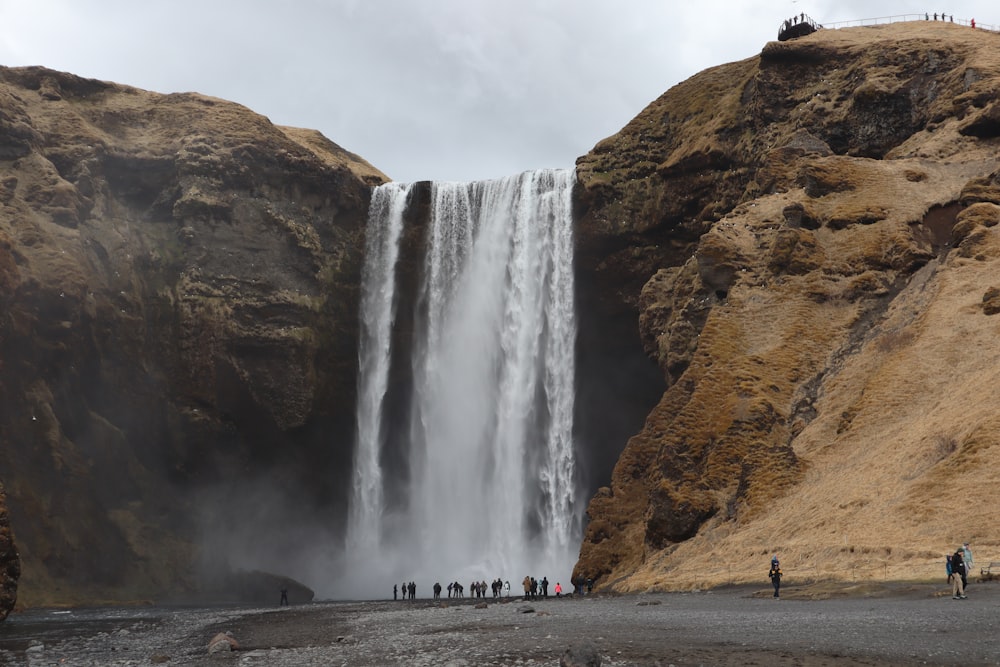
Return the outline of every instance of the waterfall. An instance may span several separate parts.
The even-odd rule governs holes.
[[[380,460],[385,435],[382,425],[383,410],[390,369],[391,331],[396,312],[395,283],[394,272],[399,254],[399,242],[410,185],[387,183],[375,189],[371,201],[366,231],[365,264],[363,268],[359,346],[359,379],[358,383],[355,458],[352,480],[353,484],[347,534],[350,550],[357,553],[376,549],[381,545],[379,532],[370,528],[381,525],[384,503],[383,478]]]
[[[348,597],[383,597],[394,582],[416,581],[419,595],[427,594],[433,582],[508,579],[515,588],[525,575],[568,583],[579,537],[580,518],[573,438],[576,324],[573,298],[571,193],[576,174],[571,170],[540,170],[494,181],[470,183],[432,183],[425,255],[414,302],[398,306],[414,309],[408,376],[412,379],[404,423],[388,424],[384,404],[393,358],[390,342],[394,322],[396,269],[402,214],[408,190],[405,186],[380,186],[374,193],[370,215],[363,291],[357,438],[343,590]],[[390,430],[405,444],[392,454],[400,459],[387,475],[385,440]],[[386,486],[392,484],[399,502],[386,502]]]

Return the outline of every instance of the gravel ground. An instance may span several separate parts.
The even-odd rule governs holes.
[[[696,593],[629,596],[597,595],[525,602],[517,600],[476,608],[475,601],[326,602],[284,608],[100,609],[64,611],[38,610],[13,615],[0,626],[0,664],[23,665],[113,666],[158,664],[204,666],[391,666],[556,665],[567,648],[592,643],[606,666],[729,666],[986,665],[1000,665],[1000,584],[971,585],[968,600],[952,600],[943,586],[911,585],[785,589],[781,601],[772,599],[768,589],[739,587]],[[208,655],[208,641],[219,631],[229,631],[240,644],[238,650]]]

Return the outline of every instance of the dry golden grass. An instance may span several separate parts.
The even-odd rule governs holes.
[[[960,135],[965,119],[950,115],[952,98],[933,102],[940,118],[891,151],[886,159],[783,153],[772,163],[777,188],[739,206],[702,237],[694,261],[706,288],[723,295],[711,310],[688,366],[625,450],[607,495],[589,509],[606,535],[596,551],[585,542],[578,570],[607,571],[602,584],[624,591],[701,588],[729,583],[766,582],[768,560],[777,552],[789,581],[925,581],[943,579],[945,555],[968,540],[979,563],[1000,559],[1000,391],[1000,319],[983,313],[984,294],[1000,284],[1000,240],[993,204],[979,204],[962,218],[960,247],[939,258],[920,224],[929,211],[959,201],[968,182],[998,170],[1000,159],[995,143]],[[890,39],[901,53],[944,45],[978,73],[969,93],[997,96],[1000,80],[1000,36],[942,23],[922,22],[837,31],[821,31],[788,49],[851,49],[860,55]],[[651,544],[647,524],[656,497],[717,509],[692,538]],[[706,149],[697,137],[681,137],[664,165],[680,165]],[[821,226],[808,232],[786,228],[783,210],[801,204]],[[644,307],[683,310],[661,287],[646,294]],[[645,320],[659,329],[660,363],[674,317]],[[867,83],[873,90],[896,85],[888,69]],[[730,83],[745,75],[746,62],[735,64]],[[732,110],[713,109],[711,118],[729,119]],[[698,118],[697,100],[679,108]],[[607,140],[605,150],[626,140],[618,137]],[[783,128],[771,129],[778,147]]]
[[[622,590],[687,587],[762,580],[771,552],[779,553],[790,579],[927,579],[941,576],[944,555],[969,540],[981,561],[1000,558],[1000,532],[994,518],[1000,510],[1000,466],[995,465],[1000,452],[1000,392],[994,391],[1000,380],[1000,319],[982,314],[981,297],[1000,269],[999,262],[968,260],[953,253],[941,264],[934,260],[910,281],[860,347],[837,365],[829,357],[843,344],[858,314],[855,302],[832,299],[819,304],[797,292],[791,280],[785,286],[736,284],[726,305],[716,308],[702,332],[700,349],[707,349],[710,369],[695,363],[684,378],[698,382],[691,401],[670,420],[673,429],[694,442],[720,438],[736,422],[746,422],[769,393],[777,410],[785,410],[795,388],[809,375],[824,374],[815,404],[817,415],[791,442],[802,465],[801,475],[789,480],[765,466],[744,501],[748,509],[732,520],[711,519],[697,536],[663,555],[645,553],[643,565],[616,586]],[[860,245],[884,246],[884,240],[861,232],[852,243],[821,230],[844,257],[866,252]],[[891,223],[880,223],[862,229],[891,236]],[[763,449],[751,446],[740,454],[749,461]],[[1000,237],[990,228],[990,243],[1000,248]],[[713,472],[724,478],[733,471],[718,466]],[[732,221],[728,234],[748,220]]]

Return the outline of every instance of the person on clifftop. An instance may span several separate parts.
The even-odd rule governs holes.
[[[777,599],[779,598],[780,582],[782,576],[782,572],[776,554],[771,561],[771,566],[768,575],[772,583],[774,590],[773,598]]]

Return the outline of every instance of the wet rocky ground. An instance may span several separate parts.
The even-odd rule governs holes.
[[[953,600],[943,585],[846,585],[785,589],[782,600],[773,600],[768,589],[737,587],[704,592],[623,596],[599,595],[530,601],[513,600],[476,606],[476,600],[339,602],[268,608],[126,608],[61,611],[35,610],[13,615],[0,626],[0,664],[39,666],[60,665],[325,666],[329,665],[388,666],[558,665],[567,648],[593,645],[604,665],[675,666],[718,665],[725,666],[1000,665],[1000,583],[971,585],[968,600]],[[237,650],[208,654],[211,637],[227,630],[239,644]]]

